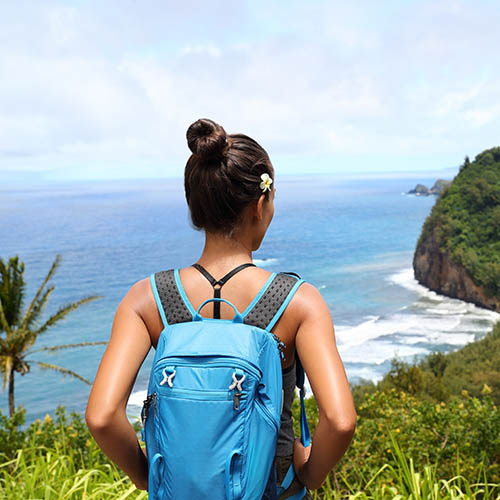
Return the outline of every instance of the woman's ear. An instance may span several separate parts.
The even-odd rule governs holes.
[[[265,200],[265,196],[266,195],[262,194],[257,201],[254,206],[254,215],[256,219],[260,222],[263,218],[263,209]]]
[[[265,196],[263,193],[258,199],[251,202],[245,207],[244,211],[245,215],[245,219],[252,222],[259,222],[263,220],[264,212],[264,208]]]

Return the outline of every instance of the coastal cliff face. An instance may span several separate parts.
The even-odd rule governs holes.
[[[428,288],[441,294],[471,302],[481,307],[500,312],[500,146],[486,151],[478,155],[473,162],[466,161],[453,181],[439,196],[424,224],[414,255],[413,262],[414,274],[417,281]]]
[[[413,265],[415,278],[419,283],[436,292],[450,297],[459,299],[476,304],[481,307],[500,312],[500,300],[496,297],[488,297],[481,286],[476,285],[465,269],[461,264],[454,262],[450,256],[449,252],[443,252],[439,247],[437,242],[436,231],[433,231],[429,237],[421,242],[414,254]]]

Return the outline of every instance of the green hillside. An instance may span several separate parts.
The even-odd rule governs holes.
[[[500,146],[481,152],[472,163],[467,158],[451,185],[443,191],[426,220],[416,250],[434,233],[440,250],[444,253],[448,252],[453,261],[463,266],[475,284],[483,288],[487,296],[500,298]]]

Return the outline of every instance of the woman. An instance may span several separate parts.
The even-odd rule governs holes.
[[[285,392],[284,407],[275,463],[279,482],[293,459],[297,479],[280,498],[286,498],[299,488],[301,483],[310,489],[318,488],[346,450],[354,432],[356,416],[348,382],[335,343],[334,330],[329,309],[316,288],[306,282],[300,286],[272,331],[285,345],[282,364]],[[188,145],[192,152],[185,169],[185,191],[193,225],[205,231],[205,246],[196,266],[180,269],[180,278],[189,300],[195,309],[215,294],[209,276],[218,279],[241,265],[252,263],[252,253],[258,249],[272,220],[274,211],[274,171],[266,151],[249,137],[239,134],[227,135],[221,126],[208,119],[200,119],[190,126],[187,133]],[[118,466],[124,470],[139,489],[147,489],[147,459],[126,416],[126,405],[138,371],[151,346],[156,347],[163,326],[149,278],[134,284],[120,304],[115,316],[110,340],[100,365],[89,399],[86,415],[88,427],[101,448]],[[290,410],[294,384],[290,384],[297,351],[305,370],[319,409],[319,420],[310,447],[304,448],[298,439],[293,440]],[[217,293],[243,311],[254,298],[269,277],[269,272],[254,266],[242,266]],[[216,307],[209,304],[202,309],[203,316],[229,319],[235,315],[231,307],[223,303]]]

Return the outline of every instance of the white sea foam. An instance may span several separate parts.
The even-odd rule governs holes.
[[[276,264],[278,261],[278,259],[274,258],[265,258],[261,259],[253,259],[253,263],[258,266],[263,267],[267,267]]]
[[[440,295],[419,284],[414,278],[412,268],[406,268],[391,275],[386,279],[392,284],[406,288],[416,294],[414,302],[389,315],[369,317],[357,325],[337,325],[336,329],[340,353],[350,376],[365,378],[376,380],[381,376],[379,366],[396,356],[404,358],[426,354],[435,350],[435,346],[445,347],[449,350],[453,350],[475,340],[488,332],[496,321],[500,320],[500,314],[492,311],[480,308],[473,304]],[[361,360],[364,366],[359,366]]]
[[[420,335],[405,335],[404,338],[404,342],[409,345],[427,343],[428,340],[426,336]]]
[[[447,308],[437,309],[439,308],[426,308],[425,311],[426,312],[430,314],[442,314],[444,315],[449,314],[453,312],[451,309]]]
[[[422,296],[434,301],[439,301],[443,300],[443,296],[439,295],[435,292],[421,285],[414,277],[414,273],[413,268],[406,268],[402,270],[390,275],[386,279],[394,284],[402,286],[407,289],[417,293]]]
[[[449,314],[466,313],[478,319],[486,319],[492,322],[500,321],[500,314],[496,312],[479,307],[472,303],[438,294],[422,285],[414,278],[413,268],[406,268],[389,276],[387,280],[393,283],[415,292],[422,297],[429,300],[443,304],[433,305],[433,311],[427,311],[439,314]],[[429,307],[429,304],[425,302],[418,302],[414,306],[421,307]]]
[[[356,346],[391,332],[382,331],[379,324],[376,323],[380,316],[374,316],[359,324],[354,326],[339,325],[335,326],[337,342],[344,350],[350,347]]]
[[[357,367],[354,369],[346,365],[346,369],[347,375],[349,380],[354,380],[359,379],[370,380],[374,382],[377,382],[383,378],[384,371],[381,369],[377,373],[372,366],[369,365],[365,367]]]
[[[135,412],[137,408],[142,408],[143,402],[146,399],[147,395],[147,391],[145,390],[141,390],[132,393],[129,398],[128,403],[127,403],[129,407],[133,407],[133,411]]]
[[[357,373],[358,367],[354,366],[348,370],[356,376],[361,376],[364,378],[373,378],[366,375],[369,370],[369,365],[372,365],[372,375],[378,372],[377,367],[397,356],[403,358],[412,358],[419,355],[425,354],[427,351],[424,347],[407,344],[396,344],[389,340],[380,340],[376,342],[369,342],[360,345],[355,348],[344,349],[339,345],[339,350],[341,357],[347,368],[350,364],[357,365],[361,361],[367,365],[363,369],[364,375]]]

